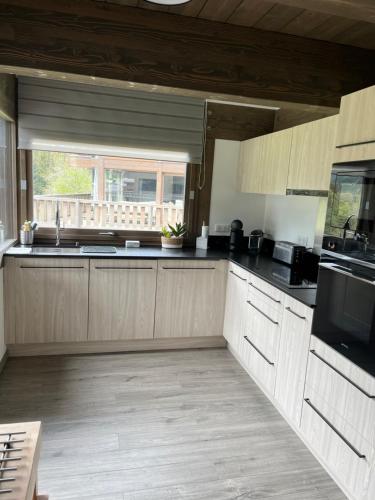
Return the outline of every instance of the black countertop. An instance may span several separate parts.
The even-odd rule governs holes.
[[[316,288],[290,288],[282,281],[275,277],[275,274],[281,274],[277,271],[283,270],[288,267],[284,264],[280,263],[265,255],[254,256],[250,256],[246,254],[230,254],[226,256],[230,261],[249,271],[255,275],[263,279],[272,285],[281,290],[293,298],[301,302],[310,307],[315,307],[316,303]]]
[[[25,257],[63,257],[86,258],[109,258],[114,259],[118,258],[133,259],[192,259],[215,260],[226,259],[253,273],[284,292],[293,298],[301,302],[310,307],[315,307],[316,301],[316,288],[290,288],[282,281],[275,277],[278,272],[284,270],[288,267],[281,263],[274,261],[271,257],[263,255],[255,256],[250,256],[246,254],[233,254],[223,250],[213,250],[215,249],[202,250],[191,248],[176,250],[163,249],[160,247],[146,247],[126,249],[123,247],[117,249],[117,253],[111,253],[107,254],[99,253],[83,253],[80,248],[30,247],[14,246],[6,252],[6,256]]]

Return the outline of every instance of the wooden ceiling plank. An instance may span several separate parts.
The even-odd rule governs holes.
[[[281,5],[295,7],[338,16],[375,23],[375,0],[274,0]]]
[[[358,21],[337,16],[329,16],[322,24],[310,31],[309,36],[319,39],[329,41],[334,39],[334,37],[349,29],[355,25]]]
[[[244,0],[242,2],[228,19],[227,22],[232,24],[244,26],[252,26],[268,12],[270,11],[275,4],[275,1],[263,0]]]
[[[152,10],[164,12],[168,12],[170,8],[169,6],[163,5],[155,4],[148,2],[145,0],[138,0],[138,7],[150,10]]]
[[[287,33],[300,36],[304,36],[308,35],[311,31],[322,25],[330,16],[324,13],[305,10],[300,15],[296,17],[290,22],[281,29],[281,31]]]
[[[182,4],[184,5],[170,7],[170,12],[173,13],[182,15],[195,17],[199,15],[204,6],[207,2],[207,0],[193,0],[187,4]]]
[[[200,12],[198,17],[214,21],[222,22],[226,22],[236,9],[242,2],[242,0],[220,0],[220,3],[216,0],[207,0],[207,1]]]
[[[349,29],[344,31],[338,35],[333,38],[333,40],[345,44],[349,45],[354,44],[361,47],[361,46],[370,48],[371,49],[375,49],[375,25],[371,23],[359,22],[353,26]]]
[[[267,30],[272,31],[281,31],[283,27],[302,13],[303,13],[303,9],[294,7],[284,6],[276,4],[272,9],[268,12],[258,21],[254,24],[254,28]]]

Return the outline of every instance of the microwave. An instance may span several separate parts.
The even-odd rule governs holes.
[[[303,256],[306,251],[306,247],[299,245],[286,241],[276,241],[274,246],[273,255],[273,259],[284,263],[293,267],[297,267],[302,265],[303,260]]]

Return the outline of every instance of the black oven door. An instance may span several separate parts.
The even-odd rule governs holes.
[[[375,376],[375,270],[342,261],[341,262],[321,263],[319,272],[316,310],[314,316],[312,333],[368,372]]]

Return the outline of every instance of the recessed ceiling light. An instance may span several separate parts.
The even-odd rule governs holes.
[[[185,4],[190,2],[192,0],[146,0],[147,2],[155,4],[173,6]]]

